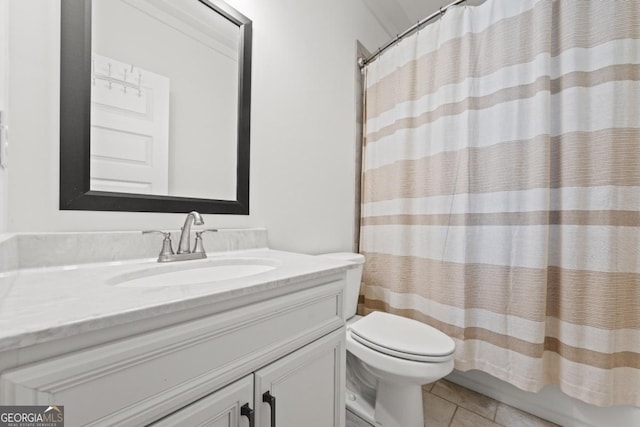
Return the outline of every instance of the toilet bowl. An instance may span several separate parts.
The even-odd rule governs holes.
[[[435,328],[414,320],[383,312],[373,312],[363,317],[355,315],[360,286],[364,258],[361,254],[343,253],[333,253],[325,256],[356,263],[358,267],[347,272],[347,282],[344,298],[344,314],[347,321],[347,380],[346,407],[375,426],[392,427],[423,427],[422,385],[436,381],[453,371],[455,344],[451,338]]]

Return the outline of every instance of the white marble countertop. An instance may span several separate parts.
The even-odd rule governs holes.
[[[266,249],[251,249],[241,251],[209,253],[209,259],[169,263],[173,266],[186,266],[218,259],[240,257],[251,257],[271,260],[277,267],[269,271],[249,276],[210,283],[175,286],[141,288],[121,287],[110,284],[118,277],[138,270],[158,267],[162,268],[170,264],[157,264],[155,258],[88,264],[23,269],[0,273],[0,351],[17,349],[29,346],[171,313],[259,294],[269,298],[276,289],[327,275],[341,273],[353,267],[347,263],[326,258]]]

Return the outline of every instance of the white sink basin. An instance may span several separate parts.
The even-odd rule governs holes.
[[[210,283],[256,275],[273,270],[279,265],[275,260],[263,258],[243,257],[239,258],[209,259],[200,261],[185,261],[164,265],[158,265],[148,268],[122,274],[108,279],[107,284],[119,287],[150,288],[155,287],[168,287],[194,285]]]

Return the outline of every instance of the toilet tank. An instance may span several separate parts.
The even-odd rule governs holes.
[[[343,253],[332,253],[321,255],[322,256],[349,262],[357,264],[357,267],[347,270],[346,287],[344,294],[344,299],[343,303],[344,315],[345,320],[350,318],[356,315],[359,294],[363,269],[365,259],[363,255],[354,253],[341,252]]]

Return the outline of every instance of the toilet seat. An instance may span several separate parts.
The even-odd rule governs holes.
[[[435,363],[415,361],[389,355],[375,350],[362,344],[353,338],[353,334],[348,333],[346,339],[346,347],[348,351],[361,361],[376,377],[389,379],[394,378],[394,381],[399,381],[407,383],[417,383],[424,384],[441,378],[450,373],[453,368],[454,362],[453,358],[447,361]]]
[[[390,356],[412,361],[421,362],[441,363],[453,359],[455,348],[455,342],[444,333],[430,326],[414,320],[383,312],[373,312],[350,325],[349,334],[357,342],[373,350]]]

